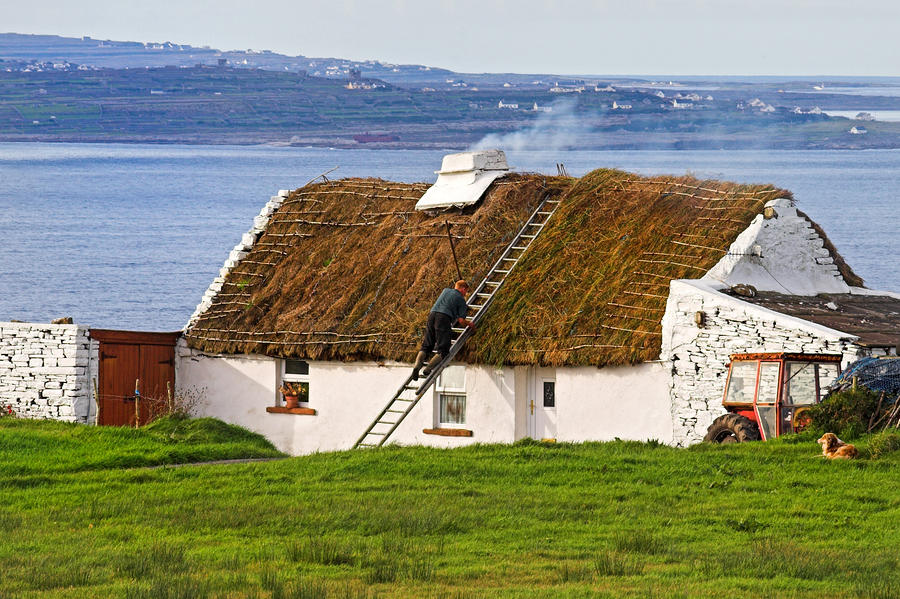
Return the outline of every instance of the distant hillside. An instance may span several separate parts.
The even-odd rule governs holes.
[[[50,35],[36,35],[12,33],[0,33],[0,60],[20,63],[39,62],[61,65],[67,62],[73,65],[113,69],[173,66],[217,65],[219,60],[225,60],[228,66],[240,68],[256,68],[275,71],[306,72],[314,76],[347,79],[351,69],[361,70],[361,76],[377,78],[394,83],[408,83],[442,81],[455,75],[452,71],[418,65],[396,65],[373,60],[360,62],[336,58],[312,58],[300,55],[292,57],[265,50],[223,50],[169,42],[147,43],[128,41],[98,40],[90,37],[72,38]]]
[[[346,147],[463,148],[481,141],[510,149],[535,148],[621,149],[754,148],[900,148],[900,122],[877,121],[854,127],[849,119],[828,117],[824,110],[900,110],[900,97],[891,93],[891,82],[847,81],[845,85],[866,86],[869,93],[852,95],[831,92],[802,81],[725,80],[653,81],[639,78],[568,77],[534,74],[463,74],[426,66],[284,55],[264,50],[226,51],[167,42],[149,43],[8,33],[0,34],[0,141],[136,142],[249,144],[266,143]]]

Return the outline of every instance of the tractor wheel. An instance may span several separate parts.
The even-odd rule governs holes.
[[[706,435],[704,438],[704,442],[721,443],[731,443],[740,442],[757,441],[761,439],[759,429],[757,423],[744,416],[738,414],[730,413],[718,417],[709,427]]]

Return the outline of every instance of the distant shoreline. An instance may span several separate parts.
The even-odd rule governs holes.
[[[380,142],[360,143],[340,137],[332,139],[322,138],[307,142],[291,142],[267,139],[191,138],[164,138],[125,137],[116,139],[100,139],[92,137],[76,136],[53,137],[0,135],[0,143],[95,144],[213,146],[245,146],[312,148],[327,148],[347,150],[453,150],[463,151],[471,147],[474,142]],[[749,143],[734,141],[690,139],[632,142],[620,139],[616,143],[562,146],[551,148],[563,151],[641,151],[680,151],[712,150],[727,151],[752,150],[826,150],[865,150],[878,149],[883,150],[900,149],[900,143],[877,143],[867,144],[860,140],[855,143],[811,143],[784,141]],[[538,151],[548,148],[540,147],[522,147],[527,151]]]

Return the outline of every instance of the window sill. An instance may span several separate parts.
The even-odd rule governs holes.
[[[437,428],[435,429],[423,429],[423,433],[432,435],[456,437],[473,437],[473,431],[466,429],[444,428]]]
[[[311,408],[297,407],[299,408],[289,408],[281,406],[270,406],[265,408],[267,413],[302,415],[316,415],[316,410]]]

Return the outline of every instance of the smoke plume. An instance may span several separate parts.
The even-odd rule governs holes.
[[[590,131],[591,127],[578,117],[575,110],[577,103],[577,99],[565,98],[551,104],[551,112],[542,112],[530,127],[503,134],[489,134],[471,146],[469,151],[494,148],[499,148],[509,151],[539,150],[546,151],[573,149],[577,147],[577,137]]]

